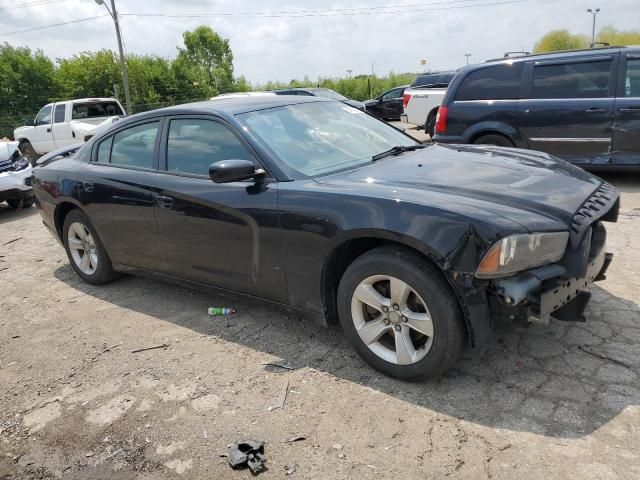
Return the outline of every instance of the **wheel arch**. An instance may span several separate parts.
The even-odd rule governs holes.
[[[468,128],[464,133],[465,143],[473,143],[480,137],[488,135],[499,135],[505,137],[517,148],[528,148],[528,144],[517,128],[503,122],[480,122]]]
[[[73,210],[77,209],[81,211],[86,214],[79,203],[71,200],[64,200],[56,205],[54,212],[54,225],[60,241],[64,242],[63,237],[63,228],[65,219],[69,212]]]
[[[465,321],[465,337],[474,344],[474,330],[471,323],[469,309],[450,275],[447,275],[443,268],[444,260],[418,242],[414,242],[407,238],[392,238],[382,235],[370,235],[353,237],[344,240],[335,246],[325,260],[322,271],[321,284],[321,298],[327,323],[332,324],[337,323],[338,314],[337,307],[337,291],[339,283],[344,273],[350,264],[359,257],[369,251],[382,246],[396,246],[407,250],[423,258],[433,265],[442,275],[449,285],[457,300]]]

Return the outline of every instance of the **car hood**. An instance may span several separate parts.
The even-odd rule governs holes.
[[[320,178],[318,182],[342,187],[348,190],[365,189],[371,195],[393,198],[402,193],[404,201],[434,201],[433,193],[442,193],[448,196],[441,206],[446,209],[449,202],[455,202],[455,197],[473,201],[474,206],[509,218],[528,228],[527,220],[540,215],[569,225],[576,211],[602,182],[599,178],[548,154],[526,150],[488,146],[449,145],[432,144],[423,149],[370,163],[362,168]]]

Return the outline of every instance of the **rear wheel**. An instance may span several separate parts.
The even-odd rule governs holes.
[[[425,130],[425,134],[426,132],[429,136],[432,140],[435,133],[435,125],[436,117],[435,115],[431,115],[426,123]]]
[[[32,165],[35,165],[39,157],[40,157],[34,149],[32,145],[28,141],[24,141],[19,147],[20,151],[29,161]]]
[[[506,147],[514,147],[514,144],[506,137],[502,135],[496,134],[487,134],[489,135],[484,135],[476,139],[473,143],[476,144],[492,145]]]
[[[456,297],[440,272],[428,261],[416,254],[398,247],[383,247],[371,251],[358,258],[348,267],[341,280],[338,291],[338,304],[340,323],[349,341],[356,350],[370,365],[388,375],[405,380],[420,380],[439,376],[452,366],[462,354],[464,339],[464,330],[462,317]]]
[[[63,239],[66,252],[73,268],[80,277],[89,284],[100,285],[110,282],[118,276],[113,270],[111,262],[98,236],[86,215],[77,209],[68,213],[65,219],[63,229]]]

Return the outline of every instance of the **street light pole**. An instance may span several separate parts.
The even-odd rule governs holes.
[[[600,10],[600,8],[593,9],[589,8],[588,10],[587,8],[587,12],[592,14],[593,18],[592,29],[591,46],[593,46],[595,39],[595,32],[596,16]]]
[[[104,1],[105,0],[93,0],[99,5],[104,5],[114,22],[116,32],[121,68],[122,77],[125,93],[126,108],[129,115],[133,114],[132,108],[126,63],[124,55],[121,35],[117,12],[115,4],[115,0],[110,0],[111,6],[111,11]]]

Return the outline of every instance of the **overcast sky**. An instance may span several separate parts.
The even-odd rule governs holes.
[[[346,75],[346,70],[353,69],[353,75],[371,72],[372,64],[376,73],[385,74],[392,70],[398,72],[423,70],[419,60],[426,59],[428,69],[456,68],[465,63],[464,53],[471,53],[471,61],[481,61],[514,50],[530,50],[537,39],[549,30],[566,28],[575,33],[590,34],[592,18],[585,8],[601,7],[596,26],[612,25],[619,29],[639,28],[640,0],[611,0],[590,3],[580,0],[400,0],[393,2],[374,0],[357,2],[322,0],[147,0],[115,0],[119,13],[188,14],[239,14],[193,18],[122,16],[121,23],[127,52],[173,58],[182,42],[181,33],[203,24],[209,25],[222,36],[229,38],[234,55],[235,74],[244,76],[253,83],[296,78]],[[116,40],[111,18],[107,17],[30,32],[5,35],[9,32],[101,15],[107,12],[92,0],[0,0],[0,41],[42,50],[53,59],[88,50],[116,49]],[[17,4],[29,4],[29,7],[11,8]]]

